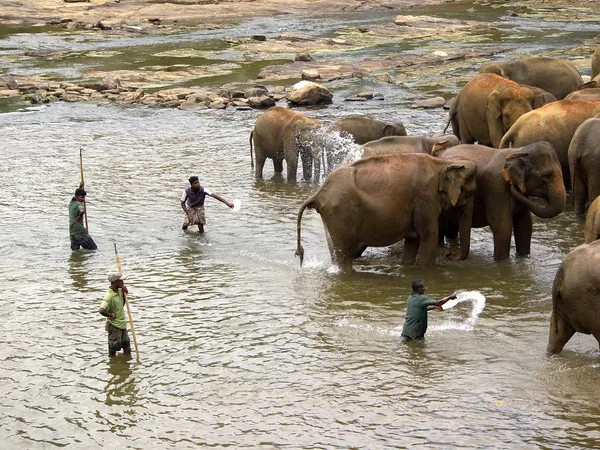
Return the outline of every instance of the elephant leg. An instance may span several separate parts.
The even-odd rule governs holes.
[[[588,180],[587,197],[587,203],[592,202],[594,201],[596,197],[600,196],[600,177],[597,178],[599,179],[593,178],[589,178]],[[596,177],[595,173],[592,177]],[[586,203],[586,207],[589,206]]]
[[[266,160],[266,156],[260,152],[256,152],[256,158],[255,175],[257,179],[262,179],[263,177],[263,170]]]
[[[287,167],[287,181],[290,182],[295,182],[297,178],[298,160],[297,156],[294,158],[290,158],[286,159]]]
[[[503,260],[508,258],[510,254],[510,249],[512,230],[511,217],[501,217],[498,224],[494,224],[489,227],[492,229],[494,244],[494,259],[497,261]]]
[[[588,189],[585,181],[582,176],[579,170],[573,170],[572,191],[571,193],[573,201],[574,206],[574,210],[577,215],[581,215],[585,214]],[[591,199],[596,198],[594,197],[590,197]]]
[[[459,227],[456,223],[446,222],[445,232],[445,236],[449,239],[456,239],[458,236],[459,231]]]
[[[274,172],[278,174],[281,174],[283,171],[283,158],[281,157],[274,157],[273,160]]]
[[[313,167],[313,160],[311,155],[307,152],[306,152],[302,154],[303,179],[306,181],[310,181],[312,177]]]
[[[546,352],[549,354],[555,354],[559,353],[574,334],[576,330],[558,314],[554,310],[551,315],[549,338]]]
[[[461,115],[459,115],[459,125],[460,139],[462,144],[473,144],[475,141],[474,137],[473,137],[469,131],[467,122],[465,121]]]
[[[415,264],[416,258],[418,252],[420,241],[418,237],[406,237],[404,243],[403,253],[402,258],[402,264]]]
[[[420,239],[419,251],[420,257],[420,261],[422,265],[431,266],[435,263],[436,256],[437,250],[437,227],[434,232],[425,233],[421,234]],[[429,236],[425,236],[425,234],[429,234]]]
[[[527,211],[523,213],[513,217],[514,236],[516,251],[519,256],[526,256],[530,254],[531,239],[532,233],[532,221],[531,212]]]

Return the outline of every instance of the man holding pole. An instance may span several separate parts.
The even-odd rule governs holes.
[[[97,246],[82,223],[86,214],[85,202],[86,192],[83,188],[83,184],[81,184],[79,188],[75,190],[74,196],[71,200],[69,206],[69,232],[71,244],[71,248],[73,251],[77,250],[81,247],[85,249],[96,250]]]
[[[122,349],[126,355],[131,355],[131,348],[129,336],[127,330],[127,322],[124,309],[125,301],[125,297],[128,291],[124,284],[125,277],[119,272],[113,272],[108,275],[108,281],[111,283],[99,309],[99,313],[103,316],[107,318],[105,328],[108,333],[108,348],[109,356],[115,356],[117,352]]]

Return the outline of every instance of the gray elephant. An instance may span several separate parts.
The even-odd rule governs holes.
[[[285,159],[287,166],[287,181],[292,182],[296,181],[299,155],[302,159],[304,180],[309,180],[312,174],[313,160],[316,160],[315,169],[315,178],[318,179],[318,169],[320,165],[317,133],[323,127],[319,120],[309,118],[301,113],[292,111],[286,107],[276,106],[269,109],[259,116],[250,135],[250,152],[252,168],[254,165],[252,154],[254,141],[254,151],[256,158],[255,174],[258,179],[262,179],[264,166],[267,157],[273,159],[275,173],[283,173],[283,163]]]
[[[591,58],[591,63],[592,73],[591,78],[593,79],[600,75],[600,45],[598,46],[597,46]]]
[[[545,104],[545,99],[541,92],[525,86],[521,86],[514,82],[498,75],[485,73],[475,76],[461,91],[452,103],[449,113],[449,118],[446,129],[451,122],[454,135],[460,138],[463,144],[477,143],[497,147],[506,131],[514,124],[519,117],[528,112]]]
[[[592,203],[589,207],[584,229],[584,243],[590,243],[596,240],[600,239],[600,197],[597,197]]]
[[[544,57],[533,57],[531,58],[525,58],[513,61],[483,64],[480,69],[480,73],[491,73],[499,75],[523,85],[536,86],[552,94],[558,99],[562,99],[575,90],[583,83],[583,79],[574,65],[567,60]]]
[[[477,164],[477,191],[474,202],[473,223],[474,228],[490,226],[493,236],[495,261],[509,258],[513,230],[517,255],[528,255],[530,251],[532,228],[532,213],[541,218],[551,218],[563,211],[566,198],[566,193],[558,160],[552,146],[546,142],[538,142],[524,147],[501,150],[479,145],[461,145],[449,148],[438,156],[449,161],[469,159]],[[458,218],[446,213],[442,218],[445,225],[456,226]],[[531,197],[544,199],[545,205],[540,205],[531,201]]]
[[[570,172],[572,191],[572,198],[576,215],[584,214],[588,203],[592,201],[600,195],[600,115],[585,120],[577,129],[571,141],[568,151],[568,159]]]
[[[600,113],[600,102],[587,102],[567,100],[559,100],[532,111],[520,117],[504,136],[500,143],[500,148],[521,147],[540,141],[546,141],[551,144],[558,157],[563,173],[563,179],[567,186],[570,186],[570,173],[568,159],[568,151],[571,140],[577,129],[584,121]]]
[[[407,134],[403,124],[399,123],[390,123],[359,115],[353,115],[337,121],[334,125],[334,129],[340,130],[340,133],[346,133],[353,136],[355,143],[360,145],[388,136],[406,136]]]
[[[385,137],[362,145],[363,153],[362,158],[380,155],[406,153],[421,153],[432,154],[432,149],[441,150],[459,144],[458,138],[453,135],[442,135],[440,136],[427,137],[423,136],[399,136]]]
[[[573,92],[566,97],[565,96],[565,100],[583,101],[590,102],[595,102],[600,101],[600,87],[596,88],[586,88],[579,90]],[[600,83],[597,84],[600,86]]]
[[[359,257],[368,246],[383,247],[405,239],[403,258],[404,263],[414,263],[418,251],[421,264],[432,265],[435,260],[437,249],[438,219],[441,212],[452,207],[461,209],[460,236],[461,251],[468,255],[476,171],[475,164],[469,161],[448,162],[425,154],[398,154],[370,157],[337,169],[328,176],[316,194],[304,202],[298,214],[297,229],[297,254],[303,260],[304,250],[301,245],[301,220],[305,208],[313,208],[321,215],[332,260],[344,272],[351,272],[353,259]]]
[[[547,350],[548,354],[558,354],[576,332],[593,335],[600,345],[600,295],[598,289],[600,285],[600,273],[598,269],[600,250],[600,239],[591,243],[578,246],[566,256],[559,268],[555,277],[552,289],[552,310]]]

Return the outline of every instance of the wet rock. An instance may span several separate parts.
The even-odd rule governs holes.
[[[18,83],[13,77],[9,76],[4,76],[6,77],[0,77],[0,86],[4,86],[6,88],[10,90],[15,90],[19,89],[19,85]]]
[[[279,94],[285,92],[285,86],[275,86],[272,90],[271,92],[274,94]]]
[[[220,101],[216,101],[211,103],[207,106],[211,109],[224,109],[228,106],[226,104]]]
[[[157,18],[150,18],[146,19],[152,24],[157,26],[161,24],[161,19]]]
[[[96,28],[102,30],[111,30],[112,28],[111,26],[103,24],[101,21],[99,21],[93,25],[92,28]]]
[[[364,98],[356,96],[351,96],[353,97],[348,97],[344,99],[344,101],[351,102],[364,102],[369,101],[365,98]]]
[[[356,95],[356,96],[360,98],[364,98],[368,100],[373,99],[374,96],[372,92],[362,92]]]
[[[169,101],[159,103],[160,106],[167,107],[179,107],[180,103],[183,103],[176,99],[171,99],[173,100],[167,100]]]
[[[519,16],[516,12],[509,10],[506,11],[506,16],[511,17],[517,17]]]
[[[14,97],[20,95],[20,94],[19,90],[5,89],[1,90],[0,91],[0,98]]]
[[[250,38],[255,41],[265,41],[267,40],[266,36],[262,35],[254,35]]]
[[[247,101],[237,100],[230,102],[230,105],[235,107],[237,108],[246,107],[249,109],[251,109]]]
[[[384,94],[376,94],[373,96],[373,100],[378,100],[380,101],[385,100],[384,96],[382,95]]]
[[[326,87],[319,84],[305,80],[293,85],[287,97],[288,101],[294,104],[303,105],[331,104],[333,95]]]
[[[390,75],[388,74],[382,74],[377,77],[377,80],[383,82],[388,83],[392,83],[393,81]]]
[[[295,61],[307,62],[311,62],[315,60],[314,59],[310,54],[305,52],[302,52],[295,55]]]
[[[79,3],[90,2],[90,0],[62,0],[66,3]]]
[[[446,102],[446,100],[442,97],[434,97],[432,98],[416,102],[411,105],[412,108],[438,108],[443,106]]]
[[[321,78],[321,76],[318,70],[314,70],[310,69],[308,70],[303,70],[301,73],[301,78],[304,80],[312,81],[317,80]]]
[[[183,101],[178,107],[183,110],[188,110],[197,108],[200,105],[194,101]]]
[[[29,99],[31,103],[36,104],[43,103],[47,103],[50,101],[46,95],[42,92],[37,92],[29,96]]]
[[[284,93],[280,94],[269,94],[270,97],[276,102],[280,101],[281,100],[286,98],[286,94]]]
[[[262,86],[256,86],[246,90],[244,94],[245,98],[258,97],[264,96],[268,94],[268,90],[266,87]]]
[[[270,107],[275,106],[275,100],[267,95],[262,95],[264,96],[256,97],[251,97],[247,99],[248,101],[248,105],[254,108],[265,109]]]
[[[106,90],[115,89],[120,89],[122,88],[120,80],[118,78],[106,77],[103,80],[103,84],[104,84],[109,88]]]

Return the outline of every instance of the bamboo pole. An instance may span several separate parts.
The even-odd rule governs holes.
[[[81,177],[80,187],[82,187],[83,189],[84,183],[83,160],[82,155],[82,149],[80,146],[80,179]],[[89,231],[88,218],[86,204],[85,195],[83,201],[84,207],[85,225],[86,231],[89,235]]]
[[[123,291],[124,300],[127,307],[127,311],[130,325],[132,334],[133,341],[136,354],[136,359],[139,364],[140,361],[139,356],[139,352],[137,344],[132,316],[129,304],[127,297],[127,294]],[[116,260],[119,272],[122,273],[121,264],[119,256],[117,250],[117,245],[115,241],[114,248]]]

